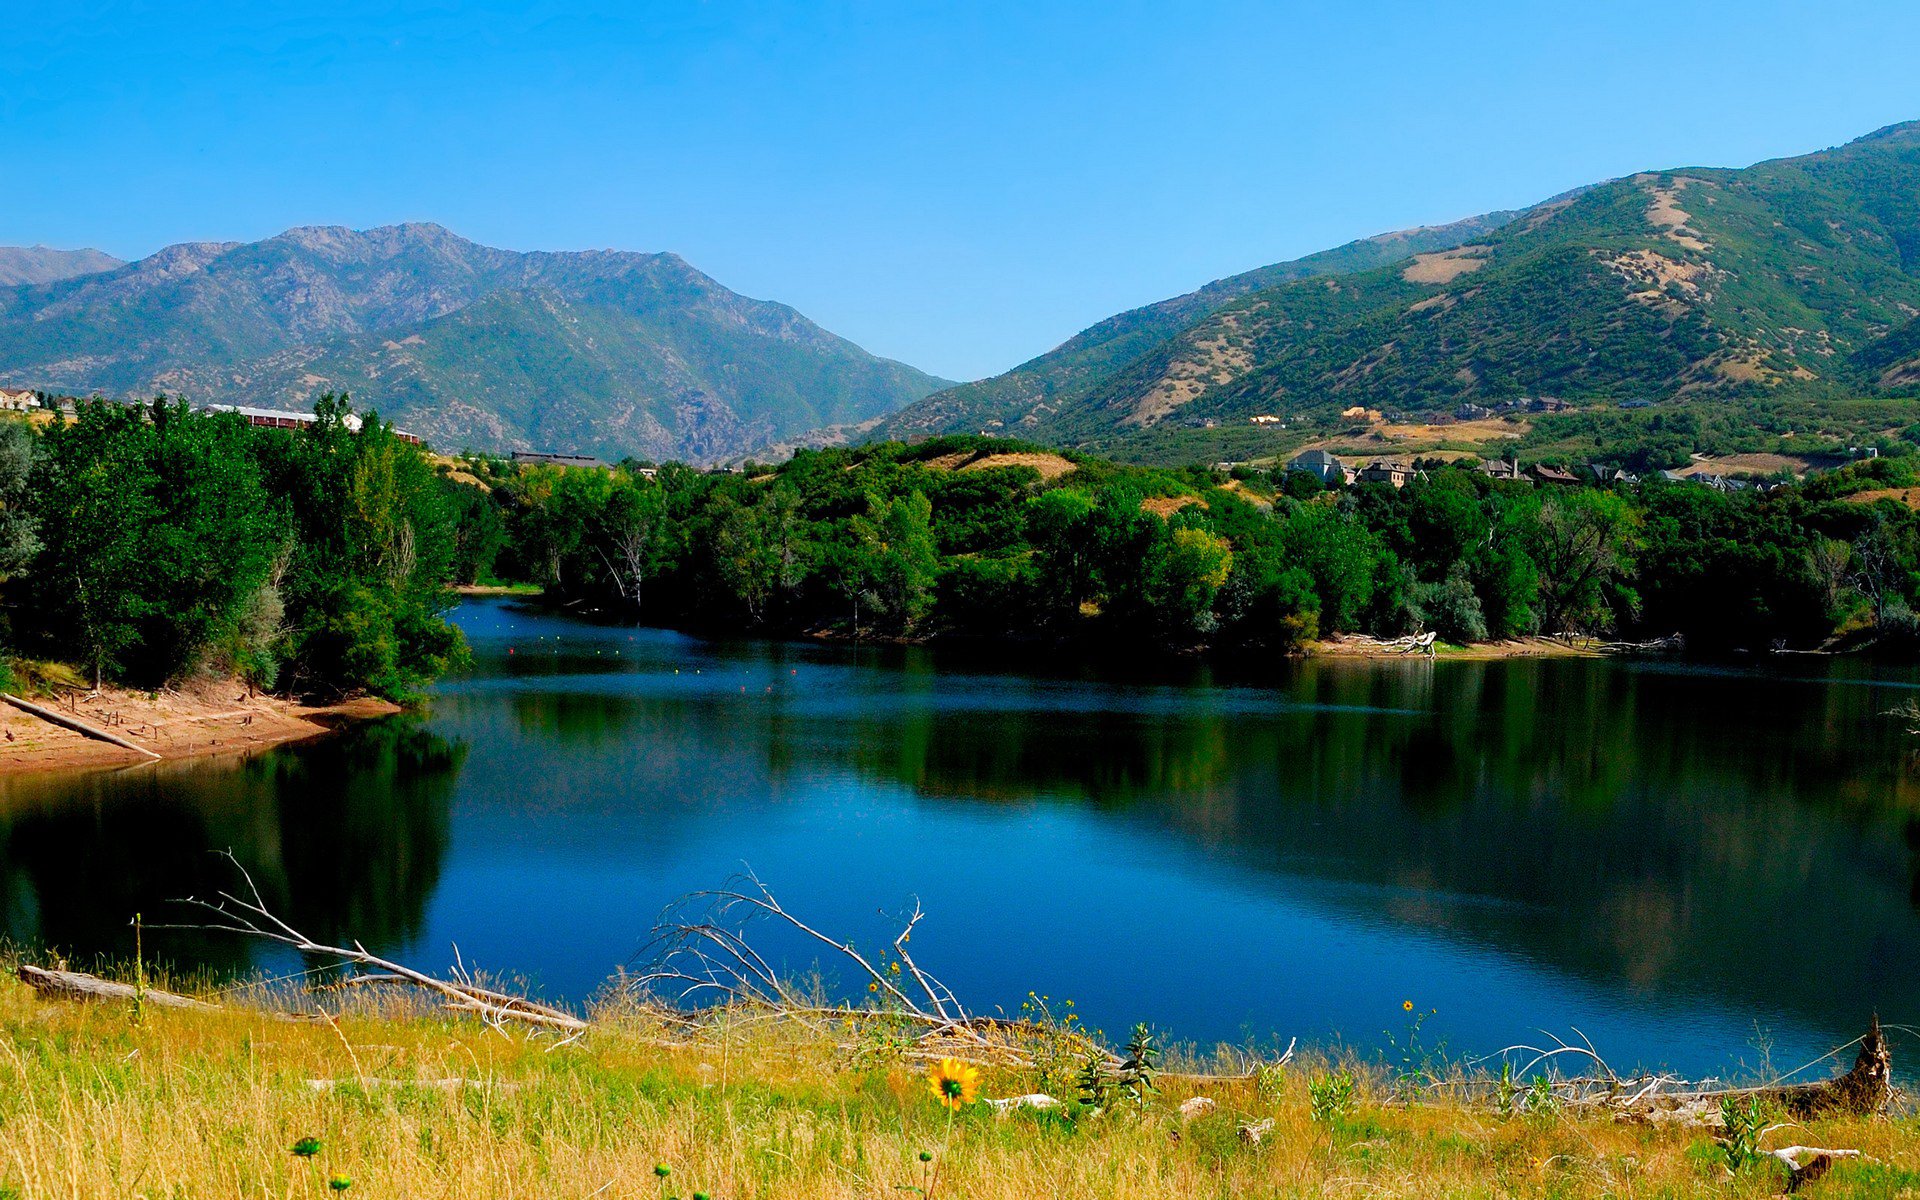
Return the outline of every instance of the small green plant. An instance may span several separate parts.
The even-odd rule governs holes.
[[[1154,1041],[1154,1036],[1146,1023],[1137,1023],[1125,1048],[1127,1056],[1120,1069],[1119,1081],[1128,1098],[1137,1105],[1144,1106],[1157,1090],[1155,1079],[1161,1054]]]
[[[328,1186],[331,1191],[338,1192],[344,1192],[350,1189],[352,1185],[352,1181],[350,1177],[344,1174],[333,1174],[328,1181]]]
[[[1720,1140],[1727,1168],[1736,1175],[1745,1170],[1761,1157],[1760,1142],[1767,1130],[1767,1112],[1757,1094],[1749,1094],[1745,1098],[1723,1097],[1719,1103],[1725,1131]]]
[[[1285,1071],[1284,1065],[1280,1063],[1262,1063],[1255,1068],[1253,1078],[1256,1095],[1262,1101],[1269,1104],[1276,1103],[1283,1096]]]
[[[1356,1089],[1355,1079],[1349,1071],[1341,1070],[1328,1074],[1311,1076],[1307,1083],[1310,1100],[1310,1114],[1313,1121],[1319,1124],[1330,1124],[1339,1119],[1349,1116],[1353,1112]]]
[[[295,1156],[303,1158],[311,1158],[319,1153],[323,1145],[320,1139],[310,1136],[301,1138],[291,1146],[291,1153]]]
[[[1552,1082],[1545,1074],[1535,1074],[1529,1083],[1526,1094],[1526,1111],[1530,1114],[1538,1116],[1551,1116],[1559,1110],[1559,1099],[1553,1088]]]
[[[1114,1096],[1114,1081],[1108,1072],[1102,1055],[1095,1051],[1086,1057],[1076,1079],[1076,1091],[1079,1102],[1086,1110],[1103,1110],[1111,1106]]]
[[[1421,1029],[1427,1018],[1437,1013],[1435,1008],[1419,1012],[1411,999],[1402,1002],[1402,1009],[1409,1014],[1409,1021],[1402,1034],[1397,1037],[1390,1031],[1382,1031],[1392,1055],[1395,1090],[1405,1099],[1410,1100],[1414,1091],[1424,1084],[1433,1082],[1436,1077],[1431,1066],[1435,1060],[1444,1056],[1444,1046],[1429,1048],[1421,1044]]]
[[[1515,1110],[1515,1100],[1519,1090],[1515,1078],[1511,1061],[1503,1061],[1496,1085],[1495,1097],[1497,1109],[1502,1116],[1512,1116]]]

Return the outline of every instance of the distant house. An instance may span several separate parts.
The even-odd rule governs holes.
[[[1528,482],[1527,477],[1518,464],[1517,460],[1496,460],[1483,461],[1478,469],[1485,475],[1492,479],[1521,482]]]
[[[1378,482],[1387,483],[1398,489],[1403,487],[1417,476],[1417,472],[1411,464],[1398,460],[1376,460],[1360,470],[1355,478],[1357,482]]]
[[[1618,407],[1624,410],[1634,410],[1647,408],[1652,406],[1652,401],[1644,399],[1635,399],[1622,402]]]
[[[606,463],[594,457],[582,455],[521,451],[513,451],[510,460],[517,465],[548,465],[569,468],[595,469],[607,467]]]
[[[1490,408],[1474,403],[1463,403],[1454,410],[1453,416],[1461,421],[1484,419],[1494,415],[1494,411]]]
[[[1538,397],[1527,400],[1526,405],[1527,411],[1539,413],[1550,413],[1567,411],[1574,407],[1568,402],[1561,399],[1549,397]]]
[[[1580,482],[1575,475],[1544,464],[1535,464],[1527,469],[1527,474],[1537,483],[1544,485],[1576,485]]]
[[[311,412],[276,410],[241,405],[207,404],[202,411],[232,413],[242,416],[254,427],[298,430],[314,424],[318,418]],[[363,428],[360,416],[349,413],[343,417],[342,424],[351,432],[358,432]],[[418,436],[395,427],[392,432],[397,439],[418,446],[423,442]]]
[[[1588,464],[1584,469],[1596,483],[1606,486],[1623,483],[1630,484],[1638,481],[1638,477],[1627,471],[1602,464]]]
[[[37,394],[29,390],[19,389],[0,388],[0,411],[27,412],[41,407],[41,402]]]
[[[1284,425],[1284,419],[1280,416],[1272,414],[1259,414],[1249,417],[1250,423],[1258,425]]]
[[[1341,460],[1326,451],[1317,449],[1306,451],[1290,460],[1285,466],[1288,471],[1300,471],[1313,475],[1324,484],[1345,484],[1353,481],[1354,473]]]

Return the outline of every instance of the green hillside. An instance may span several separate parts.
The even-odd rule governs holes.
[[[1387,233],[1215,281],[1193,292],[1113,316],[1085,330],[1057,348],[999,376],[950,388],[887,419],[874,432],[875,437],[903,437],[934,432],[971,432],[998,422],[1010,426],[1038,409],[1055,410],[1076,404],[1099,390],[1116,373],[1150,353],[1167,340],[1239,298],[1296,280],[1364,271],[1430,251],[1450,249],[1490,233],[1519,214],[1496,212],[1448,224]]]
[[[447,449],[534,449],[711,461],[820,424],[869,420],[933,392],[945,382],[863,351],[783,305],[740,297],[670,253],[519,253],[480,246],[431,224],[369,229],[303,228],[257,243],[182,244],[109,272],[0,290],[0,383],[135,397],[163,391],[205,401],[304,409],[325,391],[342,391]]]
[[[1232,297],[1144,347],[1136,342],[1094,364],[1061,351],[999,378],[935,395],[887,420],[887,432],[995,427],[1046,441],[1137,457],[1155,457],[1154,448],[1245,445],[1254,415],[1273,414],[1304,430],[1325,429],[1352,406],[1413,415],[1542,394],[1578,401],[1870,394],[1920,386],[1920,124],[1908,123],[1821,153],[1736,169],[1689,168],[1620,178],[1547,203],[1448,246],[1420,250],[1387,265],[1288,281]]]

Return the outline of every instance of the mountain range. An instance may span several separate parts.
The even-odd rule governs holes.
[[[866,437],[896,437],[987,430],[1131,457],[1148,456],[1190,430],[1245,423],[1257,414],[1325,424],[1352,407],[1411,412],[1530,396],[1624,399],[1920,392],[1920,122],[1892,126],[1828,151],[1736,169],[1690,168],[1642,173],[1581,189],[1521,210],[1379,237],[1243,275],[1099,323],[1057,348],[1000,376],[943,390],[873,424]]]
[[[532,449],[703,462],[719,460],[809,427],[879,417],[947,384],[903,364],[876,357],[780,304],[740,297],[674,255],[607,251],[526,253],[484,247],[429,223],[361,230],[301,227],[260,242],[181,243],[129,264],[90,251],[0,250],[0,384],[128,397],[180,394],[193,401],[305,409],[323,391],[342,391],[445,449]]]

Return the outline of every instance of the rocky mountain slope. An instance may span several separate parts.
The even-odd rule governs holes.
[[[303,409],[320,393],[338,389],[445,448],[536,449],[710,461],[816,425],[871,419],[933,392],[944,382],[866,352],[783,305],[738,296],[673,255],[612,252],[520,253],[481,246],[432,224],[410,224],[360,231],[334,227],[299,228],[257,243],[183,243],[103,274],[0,289],[0,383],[113,395],[185,394],[189,399]]]
[[[1111,320],[1007,375],[939,393],[882,421],[882,434],[1003,428],[1027,437],[1119,453],[1170,434],[1269,414],[1313,421],[1355,406],[1410,412],[1526,396],[1629,399],[1915,389],[1920,380],[1920,122],[1887,128],[1832,150],[1738,169],[1693,168],[1637,174],[1461,228],[1463,235],[1381,247],[1390,264],[1348,259],[1356,268],[1246,287],[1214,303],[1207,290]],[[1116,327],[1142,331],[1132,343],[1106,335]]]

